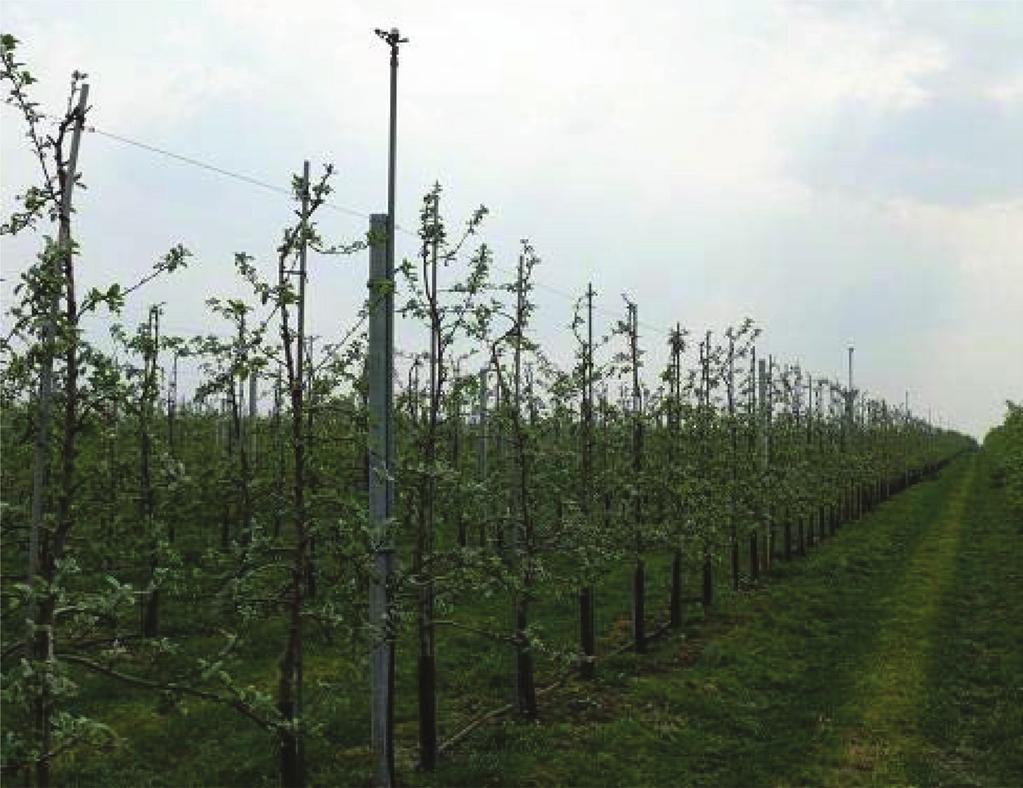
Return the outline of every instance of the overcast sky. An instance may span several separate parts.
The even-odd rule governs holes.
[[[908,389],[916,413],[931,411],[976,436],[1001,420],[1005,398],[1023,399],[1023,3],[952,3],[408,2],[3,2],[1,27],[21,39],[20,54],[40,80],[35,93],[46,107],[59,108],[70,71],[88,71],[95,127],[284,186],[305,159],[338,167],[334,202],[362,214],[386,209],[387,51],[371,30],[396,25],[410,38],[401,62],[398,223],[414,228],[421,193],[436,179],[445,186],[444,211],[456,223],[482,202],[491,210],[483,233],[502,267],[514,266],[519,238],[530,238],[541,257],[538,332],[563,356],[571,300],[592,279],[609,325],[625,291],[637,301],[651,365],[663,359],[664,330],[678,321],[694,332],[723,329],[749,315],[765,328],[764,349],[821,375],[844,376],[845,347],[856,344],[857,384],[898,404]],[[132,321],[153,301],[167,301],[167,328],[182,334],[224,329],[205,313],[204,298],[241,292],[232,271],[232,253],[245,249],[268,270],[290,205],[279,195],[92,134],[83,140],[80,167],[89,189],[75,196],[84,286],[134,279],[171,245],[181,241],[197,256],[192,269],[147,291],[125,314]],[[315,259],[310,286],[312,332],[328,339],[340,335],[365,291],[366,259]],[[16,113],[2,109],[2,212],[10,213],[13,194],[35,178]],[[6,307],[12,283],[39,248],[38,238],[0,240]],[[367,229],[364,218],[326,210],[320,227],[329,238],[354,240]],[[398,342],[412,350],[420,338],[406,330]],[[414,239],[399,237],[399,253],[414,253]]]

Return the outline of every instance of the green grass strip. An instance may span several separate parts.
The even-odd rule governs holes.
[[[458,748],[435,775],[407,775],[413,783],[445,785],[727,785],[1020,783],[1018,694],[1023,683],[1019,643],[1019,532],[997,519],[983,456],[963,459],[843,530],[806,560],[781,566],[766,587],[723,606],[710,621],[689,628],[687,637],[668,640],[645,657],[623,656],[603,665],[596,684],[572,683],[546,704],[540,726],[507,720],[488,726]]]

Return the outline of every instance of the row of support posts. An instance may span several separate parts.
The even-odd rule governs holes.
[[[371,693],[371,743],[374,761],[374,785],[394,786],[394,643],[390,617],[389,584],[396,566],[392,526],[395,513],[393,400],[394,396],[394,299],[396,128],[398,47],[406,42],[397,29],[375,31],[390,48],[390,103],[388,173],[388,212],[370,216],[369,309],[367,377],[369,420],[367,462],[369,518],[373,535],[374,571],[369,590],[369,619],[375,634],[370,657]],[[771,428],[773,397],[770,361],[756,360],[755,351],[751,365],[751,412],[757,415],[752,447],[762,472],[768,471],[772,461]],[[582,408],[584,477],[588,480],[583,497],[586,517],[595,516],[592,505],[593,426],[592,287],[587,288],[588,343],[583,357],[584,379]],[[633,634],[638,652],[645,648],[642,542],[639,530],[641,507],[638,495],[632,503],[637,553],[633,576]],[[595,654],[594,600],[592,586],[580,588],[579,601],[582,675],[592,677]],[[642,432],[638,375],[638,322],[635,305],[628,305],[633,371],[633,411],[636,416],[633,438],[633,474],[641,473]],[[755,580],[762,570],[769,570],[775,546],[774,511],[762,511],[761,516],[765,529],[762,559],[757,527],[749,533],[750,576]],[[478,473],[483,479],[487,466],[487,372],[480,371]],[[839,521],[859,513],[850,495],[849,507],[822,509],[817,520],[823,538],[826,520],[832,534]],[[681,577],[681,553],[672,561],[672,625],[681,625]],[[709,606],[712,594],[709,553],[704,549],[703,602]],[[737,586],[739,546],[733,514],[731,545],[733,584]],[[733,348],[729,349],[729,414],[735,421]],[[853,426],[852,352],[849,348],[848,432]],[[785,522],[785,557],[791,557],[791,523]],[[733,426],[731,441],[734,466],[738,440]],[[700,361],[709,366],[709,335]],[[436,753],[420,753],[425,765],[432,765]],[[812,391],[807,415],[812,441]],[[800,521],[800,550],[804,549],[803,525]],[[680,332],[672,353],[680,354]],[[255,407],[255,391],[250,392],[250,407]],[[843,445],[852,436],[843,434]]]

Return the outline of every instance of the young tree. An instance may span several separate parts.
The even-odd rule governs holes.
[[[127,296],[155,278],[183,266],[188,252],[178,247],[154,266],[152,271],[129,288],[116,284],[80,295],[75,260],[80,251],[72,238],[72,196],[79,179],[77,164],[81,136],[89,106],[84,73],[73,72],[67,106],[48,132],[43,130],[48,121],[28,94],[35,77],[16,58],[17,39],[4,33],[0,37],[0,80],[8,86],[7,102],[20,110],[41,180],[17,197],[20,207],[0,227],[4,235],[33,230],[47,220],[57,225],[57,239],[46,236],[39,262],[23,274],[9,315],[11,328],[2,345],[7,369],[24,370],[35,388],[33,463],[27,551],[27,582],[19,586],[21,610],[8,612],[26,620],[26,638],[6,651],[8,655],[23,654],[18,672],[5,675],[8,697],[16,697],[31,719],[28,736],[7,739],[9,768],[30,769],[37,785],[49,785],[54,757],[82,743],[94,743],[106,737],[105,729],[92,721],[67,714],[59,702],[75,693],[62,648],[83,640],[82,633],[92,631],[118,607],[130,600],[130,590],[114,581],[105,591],[86,593],[70,584],[80,568],[71,535],[78,521],[78,502],[82,492],[78,474],[79,438],[105,404],[115,373],[109,358],[84,340],[82,319],[102,306],[117,312]],[[59,409],[59,419],[52,419],[54,405]]]
[[[442,421],[445,416],[449,369],[448,358],[455,343],[467,337],[478,339],[484,336],[489,318],[489,309],[479,299],[488,281],[490,250],[483,244],[472,257],[466,277],[445,289],[451,298],[442,300],[439,276],[441,270],[456,263],[465,244],[477,231],[487,211],[482,205],[469,220],[460,236],[450,243],[440,212],[441,185],[436,184],[424,197],[420,217],[421,252],[417,272],[408,260],[401,268],[410,293],[402,312],[426,322],[430,349],[425,357],[428,377],[424,417],[419,430],[415,540],[412,569],[417,588],[418,680],[420,764],[427,771],[435,767],[437,755],[436,671],[434,610],[436,590],[433,574],[438,557],[435,545],[439,482],[448,482],[455,471],[439,454]],[[410,387],[417,393],[410,400],[412,424],[417,425],[419,414],[419,383],[415,379]],[[418,378],[418,355],[412,368]]]

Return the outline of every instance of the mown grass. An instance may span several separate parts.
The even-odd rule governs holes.
[[[433,775],[415,771],[415,671],[410,659],[399,660],[397,725],[400,780],[411,785],[751,785],[893,783],[1019,784],[1022,778],[1023,584],[1019,526],[1009,522],[998,488],[990,486],[990,460],[983,454],[953,463],[938,479],[918,485],[827,541],[806,559],[776,566],[771,578],[750,594],[723,595],[709,620],[693,605],[684,635],[671,634],[642,657],[627,653],[602,661],[595,682],[572,680],[543,698],[539,724],[507,717],[483,726],[447,754]],[[269,737],[232,712],[190,701],[163,708],[153,695],[89,681],[80,707],[113,725],[123,740],[113,752],[62,763],[59,778],[68,785],[255,785],[275,783],[274,755]],[[368,784],[366,692],[361,657],[347,645],[312,638],[305,666],[309,696],[325,729],[309,740],[310,782],[331,785]],[[511,699],[511,655],[506,647],[447,629],[438,641],[441,736],[450,735],[473,716]],[[627,638],[628,566],[601,584],[603,649]],[[250,639],[234,666],[240,680],[263,681],[272,676],[280,638],[275,624],[268,622],[263,637]],[[572,642],[576,630],[574,597],[546,599],[534,612],[553,641]],[[658,557],[651,568],[651,608],[658,616],[666,601],[666,558]],[[483,600],[458,610],[469,622],[502,621],[500,601]],[[552,676],[556,665],[541,661],[540,684]],[[334,686],[315,689],[320,678]]]
[[[905,775],[909,781],[932,784],[1023,785],[1023,522],[991,472],[994,458],[984,451],[978,459],[978,474],[965,504],[967,527],[957,555],[953,582],[940,603],[937,633],[926,669],[926,683],[920,717],[920,731],[928,748],[907,762]]]
[[[251,722],[225,708],[186,698],[169,705],[151,691],[133,689],[101,677],[77,672],[83,691],[71,709],[108,724],[118,736],[118,744],[107,753],[61,759],[58,776],[64,783],[86,785],[276,785],[276,763],[272,739]],[[306,739],[311,784],[366,784],[370,781],[368,684],[365,655],[358,645],[324,639],[322,632],[310,627],[305,657],[306,710],[320,728]],[[437,631],[439,728],[442,740],[482,713],[513,699],[513,653],[507,644],[446,626]],[[412,773],[417,754],[415,644],[411,631],[399,642],[396,681],[396,760],[403,773]],[[253,628],[227,665],[236,683],[272,689],[283,636],[280,621],[268,621]],[[629,566],[624,562],[598,586],[598,646],[605,652],[629,638]],[[569,589],[564,595],[543,595],[533,607],[531,619],[552,651],[564,654],[574,649],[578,624],[576,594]],[[197,635],[186,603],[169,597],[164,609],[166,631],[194,634],[174,637],[183,645],[179,654],[162,660],[149,675],[155,679],[174,669],[188,669],[195,655],[215,653],[224,641],[215,634]],[[465,624],[508,634],[513,616],[510,598],[496,597],[459,600],[450,616]],[[669,556],[648,555],[648,628],[666,618]],[[563,661],[542,653],[537,658],[537,684],[543,687],[562,671]],[[696,572],[691,572],[688,594],[698,593]]]
[[[1023,741],[1019,697],[1023,679],[1019,645],[1023,636],[1018,530],[1005,519],[987,484],[987,459],[964,459],[947,468],[940,479],[922,484],[848,527],[807,560],[781,567],[762,592],[734,600],[702,627],[691,627],[687,637],[668,640],[647,657],[623,656],[605,665],[593,686],[573,682],[548,704],[540,727],[510,720],[492,726],[459,749],[434,776],[414,775],[413,782],[434,785],[746,785],[939,783],[1019,784],[1022,777],[1019,741]]]

